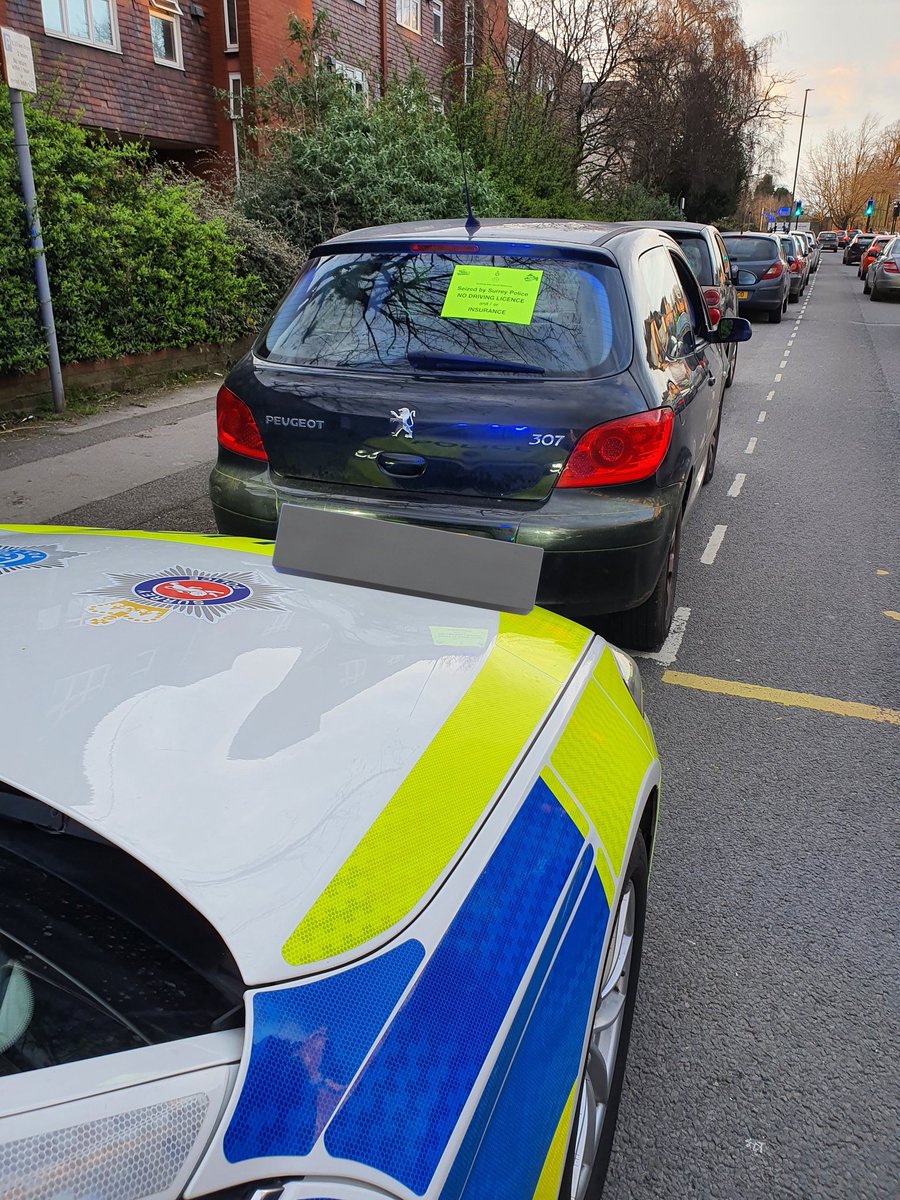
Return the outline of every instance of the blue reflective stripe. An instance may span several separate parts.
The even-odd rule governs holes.
[[[461,1144],[440,1195],[440,1200],[458,1200],[465,1186],[487,1125],[534,1004],[566,925],[581,891],[594,859],[593,849],[588,847],[582,855],[549,937],[478,1105]]]
[[[222,1145],[228,1162],[271,1156],[300,1156],[309,1153],[423,958],[424,947],[413,939],[392,950],[328,978],[284,989],[258,993],[253,997],[253,1038],[246,1078]]]
[[[363,1163],[396,1179],[420,1195],[425,1192],[571,872],[584,839],[544,782],[538,780],[380,1043],[325,1133],[325,1147],[331,1155]]]
[[[579,1070],[609,910],[602,884],[594,871],[522,1039],[462,1195],[464,1200],[520,1200],[533,1196],[559,1117]]]

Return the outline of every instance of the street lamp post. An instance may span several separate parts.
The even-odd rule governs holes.
[[[807,100],[808,94],[815,89],[805,88],[800,132],[798,143],[794,178],[791,195],[792,208],[796,210],[796,189],[799,170],[800,157],[807,104]],[[795,217],[795,229],[799,222],[799,217]]]

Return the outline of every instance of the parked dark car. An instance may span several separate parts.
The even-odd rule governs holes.
[[[847,245],[844,251],[842,260],[844,265],[852,265],[859,264],[864,250],[868,248],[877,235],[873,232],[868,234],[864,233],[857,234]]]
[[[718,231],[711,225],[675,221],[661,222],[628,222],[630,226],[636,228],[656,228],[665,232],[679,244],[701,287],[704,299],[711,313],[724,317],[737,316],[739,312],[736,289],[727,250]],[[725,386],[730,387],[734,380],[739,345],[732,343],[721,348],[726,372]]]
[[[787,310],[789,295],[789,267],[778,234],[747,232],[724,232],[722,238],[729,257],[737,290],[736,294],[741,312],[767,312],[770,323],[779,323]]]
[[[822,231],[818,236],[818,243],[821,251],[829,251],[837,253],[839,240],[838,234],[834,231]]]
[[[470,236],[459,222],[445,221],[389,226],[347,233],[318,247],[266,329],[228,377],[218,396],[219,456],[211,477],[211,499],[220,532],[272,537],[282,503],[309,505],[533,544],[545,548],[539,603],[591,619],[614,613],[604,628],[626,645],[652,649],[664,640],[673,612],[682,521],[714,469],[724,382],[718,346],[750,337],[749,323],[730,317],[713,330],[698,283],[677,243],[659,230],[566,221],[491,221]]]

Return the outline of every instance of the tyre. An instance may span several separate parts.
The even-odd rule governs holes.
[[[635,608],[603,617],[598,623],[601,632],[616,644],[624,648],[645,651],[655,651],[661,646],[667,636],[674,612],[682,520],[679,516],[668,547],[660,575],[652,593],[644,603]]]
[[[864,285],[863,290],[863,294],[866,295],[870,294],[872,290],[868,282],[867,276]]]
[[[768,322],[774,324],[779,324],[782,320],[783,312],[785,311],[787,302],[785,302],[785,305],[777,310],[768,312]]]
[[[733,383],[735,375],[738,352],[738,347],[734,344],[730,357],[729,368],[724,383],[724,388],[730,388]]]
[[[873,283],[870,293],[870,300],[877,302],[883,299],[882,295],[878,292],[877,288]]]
[[[789,293],[788,302],[791,303],[797,303],[799,299],[799,295],[794,295]]]
[[[611,938],[594,1019],[560,1191],[560,1200],[599,1200],[602,1194],[609,1164],[621,1096],[639,978],[645,923],[649,866],[647,849],[642,836],[638,833],[625,874],[622,895],[613,921]]]
[[[704,474],[701,486],[706,486],[713,479],[719,441],[720,430],[722,415],[722,408],[720,404],[717,421],[706,459]]]

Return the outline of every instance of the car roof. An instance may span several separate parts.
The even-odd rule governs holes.
[[[674,220],[632,221],[620,223],[625,227],[639,229],[657,229],[668,233],[673,236],[679,232],[692,233],[699,233],[708,232],[713,228],[707,223],[689,222],[672,219]]]
[[[228,946],[247,984],[266,983],[303,973],[281,956],[284,943],[401,787],[431,771],[421,788],[460,773],[459,788],[478,788],[483,771],[486,808],[563,688],[592,637],[584,628],[539,609],[519,618],[471,606],[276,573],[271,563],[272,544],[245,540],[0,525],[5,706],[0,729],[0,782],[48,804],[123,849],[171,885],[208,919]],[[491,711],[516,710],[516,721],[498,732],[490,755],[466,754],[465,721],[484,723],[485,702],[474,682],[492,676]],[[213,593],[205,608],[178,599],[191,586]],[[452,715],[453,745],[438,737]],[[410,853],[400,833],[393,849],[398,857]]]
[[[339,249],[342,243],[358,243],[364,241],[404,241],[429,235],[439,235],[441,239],[467,241],[471,240],[504,242],[533,241],[552,246],[601,246],[615,236],[623,233],[629,227],[621,223],[566,220],[487,218],[480,222],[477,230],[470,236],[465,224],[465,219],[443,220],[403,223],[370,227],[349,231],[320,244],[322,249]]]
[[[741,230],[743,231],[725,231],[721,233],[721,237],[757,237],[770,238],[774,239],[782,235],[778,233],[771,233],[767,231]]]

